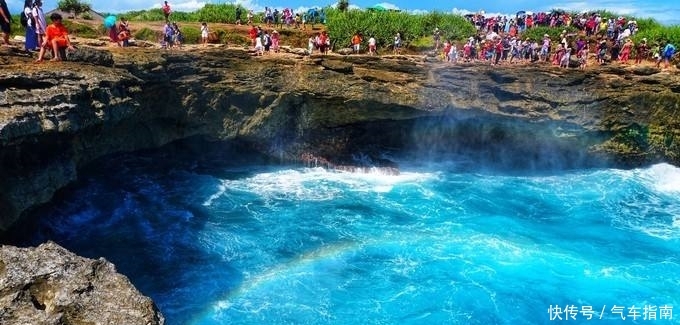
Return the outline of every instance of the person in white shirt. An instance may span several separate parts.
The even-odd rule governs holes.
[[[314,36],[310,36],[308,40],[308,50],[310,55],[312,54],[316,43],[316,40]]]
[[[44,12],[42,8],[42,0],[36,0],[32,9],[32,14],[34,18],[35,26],[34,25],[35,31],[38,37],[38,44],[42,44],[46,33],[47,24],[46,19]]]
[[[201,35],[202,43],[205,47],[207,45],[209,33],[209,30],[206,22],[203,22],[201,25]]]
[[[375,55],[377,54],[376,45],[376,39],[371,35],[368,41],[368,50],[370,55]]]
[[[256,38],[255,49],[256,55],[260,56],[264,54],[264,47],[262,41],[262,37],[258,37]]]

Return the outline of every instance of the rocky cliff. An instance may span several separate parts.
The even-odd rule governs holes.
[[[111,52],[81,48],[75,62],[29,64],[31,59],[4,49],[0,92],[0,230],[15,222],[25,210],[51,199],[52,195],[77,177],[79,169],[95,159],[111,153],[155,147],[179,139],[195,136],[243,142],[262,152],[283,160],[322,163],[331,166],[368,164],[393,165],[381,153],[466,153],[485,161],[524,167],[550,168],[614,163],[632,166],[659,161],[680,164],[680,117],[676,113],[680,104],[680,77],[675,73],[664,72],[648,67],[593,66],[584,72],[544,66],[491,67],[479,64],[448,65],[417,57],[393,57],[343,56],[309,57],[287,54],[254,57],[240,49],[218,48],[176,52],[138,49],[116,49]]]
[[[157,325],[164,324],[164,319],[152,301],[138,292],[126,277],[117,273],[114,266],[102,258],[95,260],[79,257],[52,242],[48,242],[35,248],[18,248],[10,246],[0,246],[0,324],[41,324],[45,325],[80,324],[122,324]]]

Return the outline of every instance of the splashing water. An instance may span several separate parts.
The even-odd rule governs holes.
[[[82,255],[109,258],[144,293],[152,297],[172,324],[548,324],[556,306],[593,307],[595,320],[621,320],[611,309],[624,305],[623,316],[629,316],[629,307],[659,306],[678,306],[680,291],[680,169],[664,164],[633,170],[601,169],[563,172],[550,175],[514,175],[455,171],[450,166],[404,167],[400,176],[327,171],[322,169],[261,166],[222,166],[205,169],[177,165],[159,169],[153,158],[131,162],[111,162],[101,172],[88,175],[60,199],[37,213],[40,221],[16,235],[29,244],[51,239]],[[577,313],[576,321],[585,322],[585,314]]]

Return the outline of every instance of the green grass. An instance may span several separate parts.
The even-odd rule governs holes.
[[[357,31],[363,34],[365,43],[371,35],[377,39],[378,47],[387,48],[392,45],[394,36],[399,32],[405,46],[414,46],[419,47],[425,45],[424,38],[431,37],[436,27],[442,31],[442,39],[461,40],[475,34],[475,27],[462,16],[437,12],[432,12],[425,14],[412,14],[404,12],[382,11],[384,12],[353,10],[343,12],[333,9],[326,9],[327,26],[331,40],[339,46],[343,47],[349,44],[352,37]]]

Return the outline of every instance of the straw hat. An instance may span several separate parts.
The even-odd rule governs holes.
[[[273,29],[272,34],[278,34],[278,31],[274,30]]]
[[[544,34],[544,38],[548,38],[550,36],[548,34]]]

